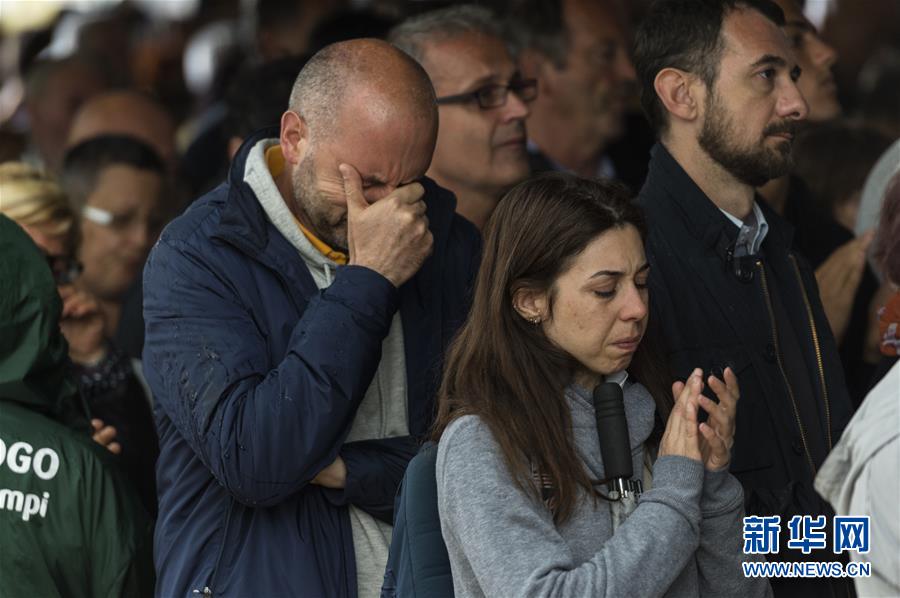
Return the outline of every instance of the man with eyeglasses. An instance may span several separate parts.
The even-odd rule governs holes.
[[[91,309],[102,313],[102,357],[81,367],[82,390],[90,405],[108,423],[114,425],[122,442],[123,460],[148,510],[155,515],[156,499],[154,468],[158,450],[150,406],[136,373],[137,360],[130,359],[122,344],[120,335],[123,304],[129,290],[137,283],[149,251],[159,234],[167,216],[167,191],[164,162],[152,147],[134,137],[122,135],[101,135],[84,140],[68,150],[64,159],[61,182],[74,210],[80,232],[75,256],[82,267],[73,287],[60,287],[64,298],[73,304],[72,313],[78,312],[73,296],[83,291],[90,297]],[[61,276],[73,267],[59,264],[54,268]],[[70,314],[64,309],[64,323]]]
[[[63,166],[62,184],[78,214],[81,234],[77,254],[84,268],[78,283],[99,300],[105,317],[107,336],[112,337],[118,326],[124,295],[140,274],[145,260],[165,221],[165,167],[160,157],[150,146],[135,138],[121,135],[102,135],[81,142],[67,152]]]
[[[436,147],[428,175],[441,185],[453,191],[457,198],[457,212],[482,229],[502,194],[529,174],[525,125],[530,103],[537,95],[537,81],[521,77],[501,34],[500,27],[487,9],[469,4],[428,12],[405,21],[390,33],[389,41],[415,58],[427,72],[435,88],[440,122]]]

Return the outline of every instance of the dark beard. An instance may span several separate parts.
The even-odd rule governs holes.
[[[787,174],[792,167],[791,142],[786,140],[778,144],[773,151],[762,145],[756,150],[746,149],[730,144],[730,140],[735,138],[733,122],[728,115],[716,96],[712,94],[707,101],[706,118],[698,138],[698,144],[710,157],[738,180],[752,187],[759,187],[771,180]],[[784,132],[795,134],[798,124],[794,121],[784,121],[767,126],[763,132],[763,137]]]

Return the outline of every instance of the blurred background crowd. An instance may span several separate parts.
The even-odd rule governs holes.
[[[66,149],[98,132],[125,132],[143,137],[155,148],[171,173],[177,175],[187,197],[218,183],[235,141],[261,125],[271,124],[284,105],[293,74],[306,56],[335,41],[359,37],[385,37],[392,26],[411,16],[453,3],[435,1],[199,0],[100,0],[60,1],[3,0],[0,6],[0,161],[20,159],[59,175]],[[881,138],[894,139],[900,134],[900,5],[890,0],[807,0],[801,10],[823,42],[810,51],[823,78],[832,72],[839,104],[809,117],[812,121],[841,116],[840,125],[852,125],[854,135],[838,126],[806,144],[807,159],[800,174],[806,180],[816,180],[819,200],[840,205],[843,197],[826,196],[821,189],[830,187],[818,174],[829,172],[819,159],[852,142],[866,147],[865,157],[874,154]],[[511,15],[530,14],[551,29],[554,3],[493,0],[478,3]],[[626,13],[623,33],[628,37],[649,5],[649,0],[632,0],[621,4]],[[644,127],[634,95],[629,107],[635,114],[621,138],[625,144],[647,136]],[[98,101],[114,90],[129,90],[142,96],[145,102],[125,96]],[[259,97],[260,81],[267,81],[266,97]]]
[[[0,5],[0,163],[15,162],[4,167],[0,210],[20,223],[53,259],[61,281],[69,281],[86,294],[66,293],[71,311],[88,301],[102,313],[102,328],[69,325],[75,363],[98,363],[101,338],[110,339],[123,358],[140,359],[143,344],[139,277],[145,257],[164,224],[195,198],[221,183],[242,140],[258,129],[278,124],[297,73],[310,55],[331,42],[360,37],[384,38],[403,20],[453,3],[432,1],[248,0],[1,0]],[[868,190],[863,189],[874,165],[900,135],[900,4],[892,0],[779,0],[788,18],[788,32],[805,73],[799,84],[810,106],[808,125],[795,144],[795,172],[761,187],[760,194],[796,228],[796,243],[817,270],[823,302],[841,347],[854,397],[862,399],[878,357],[872,298],[879,292],[879,277],[862,260],[894,160],[887,160]],[[531,171],[565,169],[584,176],[611,175],[638,191],[644,180],[653,136],[640,110],[635,76],[628,54],[633,33],[650,0],[613,3],[561,2],[486,0],[477,3],[497,14],[526,77],[539,73],[536,96],[520,113],[502,115],[506,127],[527,125]],[[458,194],[460,212],[480,227],[491,211],[477,208],[477,190],[496,197],[527,173],[520,167],[500,168],[486,162],[462,139],[440,139],[429,175]],[[412,53],[415,34],[405,40],[401,28],[393,41]],[[445,121],[443,129],[465,131],[466,123]]]

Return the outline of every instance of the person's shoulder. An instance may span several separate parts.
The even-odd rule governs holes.
[[[449,496],[468,504],[474,501],[483,506],[488,502],[507,504],[506,500],[519,493],[501,447],[486,421],[477,415],[464,415],[454,420],[444,431],[439,441],[435,467],[435,473],[439,496],[439,500],[447,501]]]
[[[441,443],[450,442],[451,438],[457,435],[479,434],[485,432],[490,432],[486,422],[480,416],[472,414],[468,414],[455,418],[445,429],[441,436]]]
[[[635,204],[641,211],[645,220],[648,240],[663,236],[665,236],[666,230],[672,223],[676,216],[673,210],[672,202],[668,196],[668,191],[664,186],[655,184],[648,176],[648,179],[633,200]]]
[[[229,197],[233,191],[232,186],[229,182],[223,182],[218,186],[205,193],[195,200],[178,216],[171,221],[165,228],[159,239],[165,243],[178,244],[210,238]]]
[[[440,185],[435,181],[426,176],[420,179],[419,182],[423,187],[424,193],[423,199],[426,204],[429,218],[433,224],[444,222],[450,223],[455,212],[457,202],[455,194],[450,190]]]
[[[481,233],[474,224],[459,214],[455,213],[451,216],[450,235],[451,241],[455,241],[459,242],[465,247],[471,251],[476,252],[480,251],[482,240]]]
[[[635,200],[635,204],[640,208],[646,222],[645,249],[650,253],[669,253],[669,247],[677,238],[680,242],[681,235],[685,232],[684,226],[677,213],[670,204],[669,199],[663,195],[653,192],[645,194],[643,190]]]
[[[162,232],[150,255],[145,272],[153,272],[159,256],[163,253],[167,256],[163,263],[167,266],[173,257],[186,253],[204,256],[204,263],[216,252],[212,250],[213,238],[230,193],[230,186],[224,183],[194,201],[185,211],[170,222]]]
[[[857,455],[866,453],[870,455],[881,450],[882,445],[891,439],[896,439],[900,434],[895,424],[900,418],[900,404],[897,400],[897,390],[900,386],[900,362],[899,360],[869,392],[845,430],[841,441],[857,445],[855,452]],[[866,449],[861,450],[858,445],[867,445]]]
[[[445,238],[448,252],[461,251],[471,254],[479,254],[481,246],[481,234],[476,226],[456,212],[457,201],[453,192],[441,186],[427,177],[423,177],[421,183],[425,190],[425,198],[431,227],[436,239]]]
[[[31,446],[31,454],[35,456],[42,451],[48,452],[48,458],[61,466],[75,465],[79,471],[72,479],[79,478],[94,467],[106,468],[114,466],[113,459],[106,449],[94,442],[87,429],[83,431],[72,428],[41,413],[10,404],[4,403],[2,408],[4,412],[3,438],[9,448],[14,443],[21,442]]]
[[[475,455],[486,451],[493,452],[499,448],[495,439],[487,423],[479,415],[463,415],[452,421],[442,433],[439,444],[439,461],[442,455]]]
[[[635,200],[642,209],[652,229],[653,221],[659,221],[666,224],[676,214],[673,213],[676,194],[680,196],[690,191],[693,183],[680,165],[662,145],[658,144],[652,148],[647,174]],[[688,197],[680,197],[679,202],[690,201]]]

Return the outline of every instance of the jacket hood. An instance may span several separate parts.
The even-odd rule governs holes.
[[[71,422],[69,415],[80,406],[77,388],[69,376],[68,346],[58,327],[62,304],[46,260],[27,234],[16,223],[0,214],[0,279],[4,282],[0,295],[0,401],[15,402],[59,420]]]
[[[282,235],[297,249],[311,271],[323,272],[324,278],[330,282],[337,265],[315,248],[299,229],[295,218],[291,212],[276,185],[267,163],[266,152],[279,143],[277,138],[267,138],[258,141],[251,148],[245,159],[244,180],[251,189],[265,212],[269,220]]]

